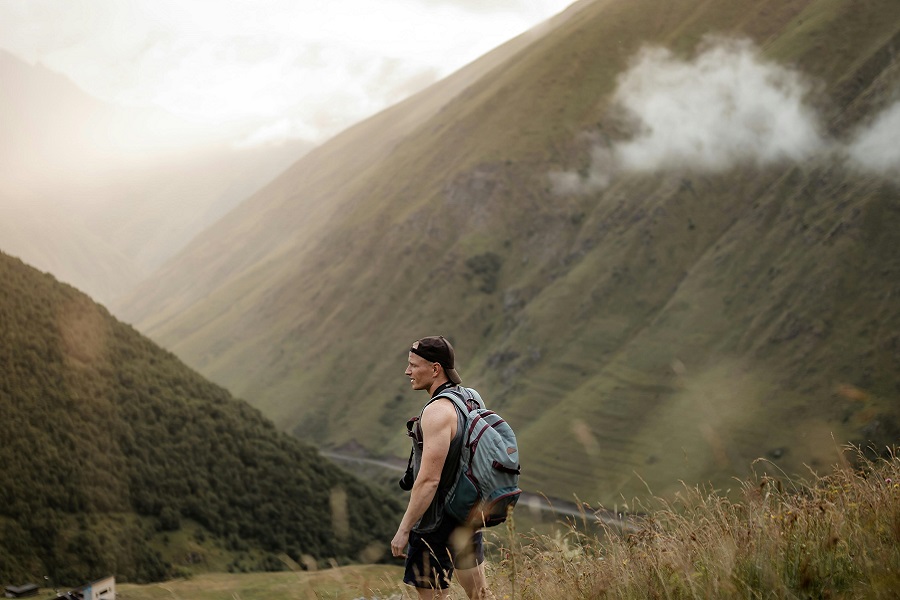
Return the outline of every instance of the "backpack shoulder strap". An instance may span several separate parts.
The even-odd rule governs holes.
[[[469,389],[457,384],[455,387],[446,389],[431,400],[432,402],[438,398],[442,397],[451,400],[465,417],[474,409],[470,407],[483,408],[483,406],[474,396]]]
[[[464,416],[468,415],[469,411],[465,403],[463,394],[457,390],[452,388],[444,391],[439,394],[432,399],[431,402],[440,398],[445,398],[451,401],[455,406]]]

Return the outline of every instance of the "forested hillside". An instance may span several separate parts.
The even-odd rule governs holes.
[[[0,449],[0,490],[0,581],[40,580],[46,574],[56,583],[75,585],[110,574],[129,581],[159,580],[203,565],[206,553],[221,552],[244,557],[242,568],[282,568],[281,554],[297,561],[336,559],[340,562],[378,559],[399,518],[399,504],[325,460],[312,447],[278,429],[257,410],[209,382],[131,328],[117,321],[87,296],[5,254],[0,256],[0,420],[4,424]],[[160,540],[177,540],[183,528],[193,536],[179,548],[162,548]]]
[[[126,319],[212,379],[245,396],[289,432],[336,450],[404,457],[403,424],[420,406],[402,373],[411,340],[442,333],[455,342],[461,375],[516,427],[523,459],[523,483],[530,490],[612,504],[639,494],[677,492],[680,480],[727,487],[760,456],[792,475],[829,468],[846,440],[883,447],[900,436],[900,277],[897,132],[900,128],[900,4],[894,0],[814,0],[715,2],[692,0],[582,0],[539,29],[500,48],[422,93],[348,130],[318,148],[198,238],[117,309]]]

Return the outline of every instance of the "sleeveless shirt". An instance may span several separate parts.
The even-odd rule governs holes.
[[[428,533],[438,528],[444,520],[444,503],[447,493],[455,481],[457,468],[460,462],[463,441],[465,418],[458,408],[454,408],[457,415],[457,430],[455,435],[451,440],[449,450],[442,469],[439,484],[431,503],[413,529],[418,533]],[[425,406],[416,425],[417,435],[413,444],[414,462],[414,477],[417,477],[421,466],[422,454],[422,448],[421,415],[426,407],[436,399],[432,398]],[[436,395],[453,385],[436,389]]]

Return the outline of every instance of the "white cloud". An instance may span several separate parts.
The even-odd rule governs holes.
[[[544,14],[546,7],[546,3],[542,0],[418,0],[425,5],[443,5],[456,6],[470,11],[487,12],[507,12]]]
[[[634,60],[629,69],[620,76],[613,97],[614,105],[628,115],[637,131],[631,139],[606,146],[594,145],[588,175],[578,177],[579,187],[571,175],[551,174],[550,179],[558,191],[586,193],[604,188],[618,172],[681,169],[721,172],[743,164],[765,165],[781,161],[801,161],[827,149],[830,144],[821,136],[818,116],[806,103],[811,87],[802,73],[765,60],[750,41],[711,38],[706,40],[693,60],[681,60],[663,48],[644,48]]]
[[[617,146],[616,153],[623,168],[633,170],[687,167],[710,171],[722,171],[747,162],[762,165],[782,160],[802,160],[818,151],[824,145],[818,131],[817,116],[803,103],[809,89],[801,74],[762,59],[751,42],[718,40],[689,62],[677,59],[664,49],[650,49],[643,51],[636,62],[619,80],[615,100],[633,115],[640,124],[640,133],[633,139]]]
[[[866,171],[873,172],[896,179],[900,178],[900,103],[899,101],[876,117],[870,126],[860,129],[848,147],[847,152],[852,164],[856,167]]]
[[[552,172],[548,174],[554,193],[562,195],[592,193],[604,189],[610,184],[614,167],[614,156],[610,149],[600,145],[595,145],[591,148],[590,157],[590,165],[584,174],[573,172]]]

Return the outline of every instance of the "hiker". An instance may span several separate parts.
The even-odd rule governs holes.
[[[427,391],[431,399],[418,418],[411,419],[407,425],[414,442],[411,462],[413,479],[409,504],[391,544],[392,556],[405,558],[404,583],[415,586],[420,598],[444,598],[454,572],[470,599],[479,599],[487,597],[482,531],[464,527],[444,512],[444,498],[455,477],[462,450],[464,417],[447,397],[436,398],[440,393],[461,383],[461,379],[455,368],[455,355],[451,344],[442,336],[421,338],[410,347],[406,372],[413,389]]]

